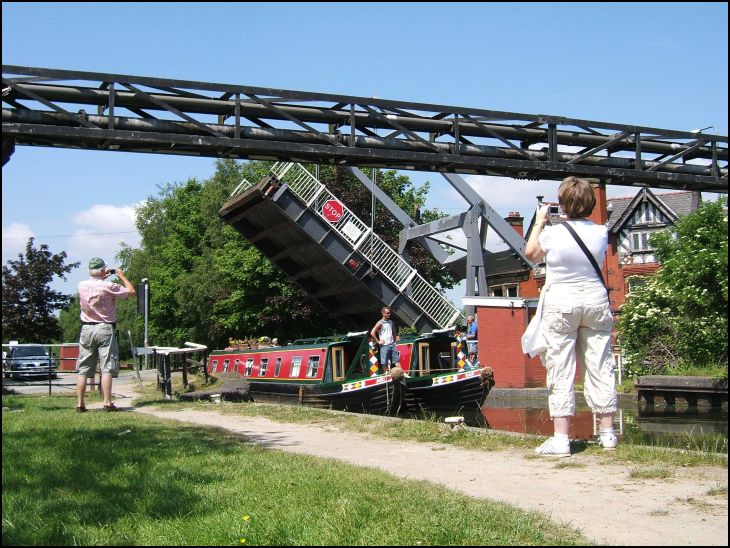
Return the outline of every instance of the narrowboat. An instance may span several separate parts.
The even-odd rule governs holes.
[[[208,370],[211,375],[226,373],[237,373],[245,377],[249,384],[251,397],[255,400],[297,402],[309,406],[378,414],[396,414],[405,410],[405,387],[402,374],[397,371],[381,373],[370,361],[373,353],[366,332],[338,336],[299,340],[288,346],[251,347],[251,345],[238,345],[212,352],[209,357]]]
[[[408,389],[405,403],[416,410],[431,411],[470,409],[477,410],[483,405],[494,383],[493,368],[485,367],[469,370],[463,369],[465,344],[453,329],[434,332],[415,337],[402,337],[396,348],[400,355],[400,365],[406,373],[405,383]]]
[[[396,347],[399,355],[398,366],[386,371],[377,362],[377,351],[368,340],[367,332],[300,340],[286,346],[233,345],[225,350],[215,351],[209,356],[208,371],[212,376],[234,373],[247,378],[252,399],[298,403],[311,406],[369,413],[388,414],[449,409],[480,408],[494,383],[491,368],[481,368],[469,371],[460,370],[461,344],[449,331],[402,337]]]

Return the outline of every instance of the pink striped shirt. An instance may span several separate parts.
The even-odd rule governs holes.
[[[79,283],[78,292],[81,311],[80,318],[82,322],[92,322],[111,323],[116,321],[116,314],[115,299],[125,299],[129,296],[129,292],[124,286],[97,278],[91,278]]]

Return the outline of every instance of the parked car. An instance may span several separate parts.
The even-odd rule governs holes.
[[[36,344],[11,344],[8,348],[3,360],[3,370],[5,377],[20,378],[24,378],[38,376],[48,376],[50,371],[51,378],[57,378],[57,373],[58,363],[56,359],[49,355],[49,350],[42,345]]]

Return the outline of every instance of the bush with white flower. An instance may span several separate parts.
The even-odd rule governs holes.
[[[679,220],[673,228],[656,233],[649,241],[655,249],[655,254],[662,266],[644,285],[632,290],[622,307],[617,327],[627,372],[631,376],[646,374],[677,374],[704,369],[727,377],[728,357],[728,232],[727,198],[714,202],[705,203],[696,211]]]

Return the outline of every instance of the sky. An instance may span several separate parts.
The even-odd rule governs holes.
[[[418,5],[407,3],[82,3],[2,2],[2,64],[122,74],[288,89],[558,116],[688,131],[709,126],[720,135],[728,135],[728,3],[423,3]],[[215,159],[19,146],[2,170],[2,264],[22,253],[29,237],[83,265],[64,280],[55,280],[52,287],[70,295],[87,275],[88,258],[99,255],[112,265],[121,241],[135,248],[140,242],[134,226],[135,207],[168,183],[183,182],[192,177],[203,180],[213,175]],[[518,210],[529,223],[539,195],[555,199],[558,182],[517,181],[509,178],[466,176],[467,181],[503,216]],[[408,172],[415,184],[431,183],[427,205],[452,215],[464,211],[467,205],[438,173]],[[633,187],[608,186],[608,196],[634,196],[638,189]],[[463,284],[447,295],[458,303],[463,293]],[[506,244],[490,238],[490,250],[507,249]]]

